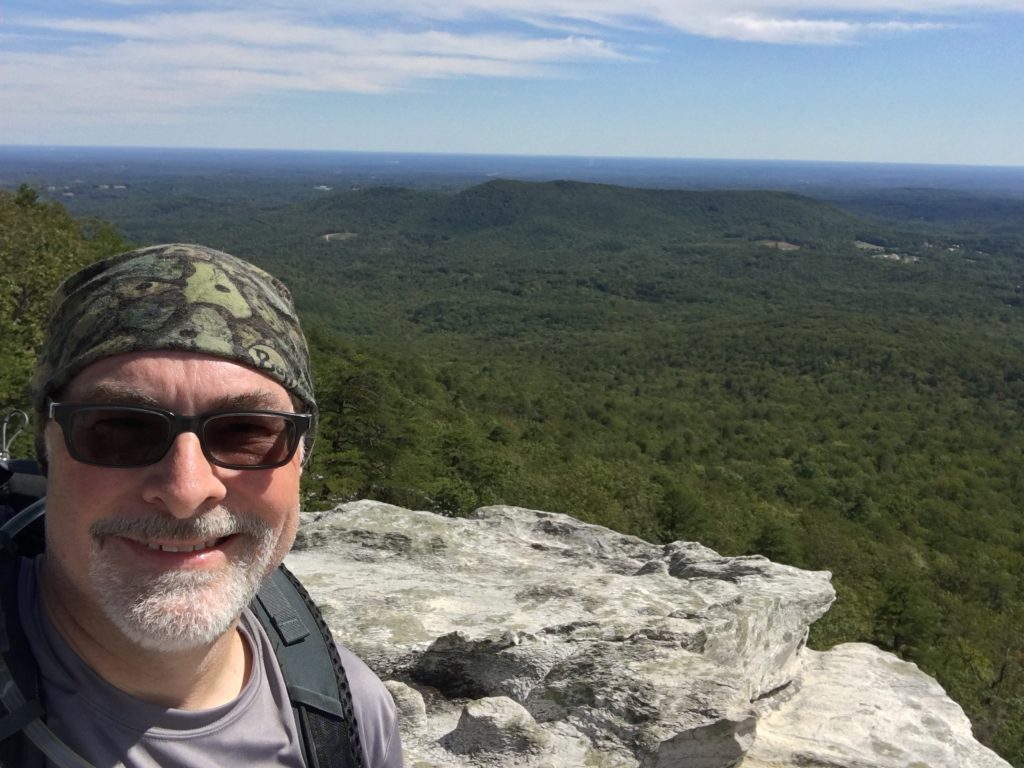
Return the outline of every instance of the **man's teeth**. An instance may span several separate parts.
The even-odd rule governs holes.
[[[203,550],[215,546],[219,540],[214,539],[209,541],[194,545],[162,545],[154,543],[146,543],[149,549],[175,553],[184,552],[191,552]]]

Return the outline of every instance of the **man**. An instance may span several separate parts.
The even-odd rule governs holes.
[[[200,246],[171,244],[134,251],[93,264],[67,280],[57,292],[33,387],[33,403],[38,415],[37,451],[48,476],[45,554],[20,564],[19,616],[37,665],[46,724],[57,738],[93,766],[304,766],[300,732],[269,634],[247,606],[292,545],[299,522],[299,477],[316,410],[306,345],[286,287],[269,274],[238,258]],[[402,756],[393,702],[378,678],[350,652],[339,649],[354,709],[354,741],[366,768],[400,768]]]

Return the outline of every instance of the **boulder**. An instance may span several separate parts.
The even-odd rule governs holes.
[[[1009,764],[973,739],[971,725],[961,708],[947,696],[939,684],[916,666],[868,644],[852,643],[837,646],[825,653],[806,650],[793,694],[780,702],[758,722],[758,737],[741,764],[741,768],[773,768],[780,765],[823,766],[848,766],[852,768],[893,768],[955,766],[974,768],[1004,768]]]
[[[929,677],[900,672],[911,666],[868,646],[844,646],[823,654],[804,648],[810,625],[827,611],[835,597],[828,572],[807,572],[756,556],[729,558],[689,541],[659,546],[559,514],[503,506],[482,508],[464,520],[362,500],[322,513],[306,513],[288,563],[321,606],[338,639],[365,659],[386,681],[399,709],[407,764],[416,768],[474,766],[645,768],[713,768],[814,765],[843,766],[1007,766],[974,740],[962,712]],[[899,762],[877,762],[874,750],[890,756],[889,744],[900,747]],[[895,734],[914,728],[915,737],[901,747]],[[891,706],[905,709],[899,727],[887,711]]]

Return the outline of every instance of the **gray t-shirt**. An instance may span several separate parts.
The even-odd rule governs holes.
[[[74,750],[99,768],[245,768],[273,767],[302,768],[303,764],[295,723],[282,676],[269,640],[259,623],[248,610],[242,616],[239,629],[253,651],[251,676],[242,692],[233,700],[219,707],[197,711],[169,709],[128,695],[103,680],[68,646],[49,618],[38,587],[38,560],[23,562],[19,580],[20,618],[41,672],[41,695],[48,726]],[[394,704],[387,690],[373,672],[347,649],[339,648],[352,691],[366,768],[402,768],[402,756]]]

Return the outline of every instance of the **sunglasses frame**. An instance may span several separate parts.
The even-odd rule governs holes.
[[[50,400],[48,408],[48,416],[60,426],[69,455],[79,463],[110,468],[139,468],[159,463],[166,455],[179,435],[189,432],[197,435],[203,454],[210,464],[228,469],[251,470],[271,469],[283,466],[291,460],[313,422],[312,414],[264,410],[217,411],[191,416],[180,415],[164,409],[154,407],[118,404],[73,404],[61,403]],[[155,459],[141,463],[113,463],[92,461],[81,458],[72,442],[72,425],[75,415],[82,412],[112,409],[160,417],[169,427],[165,443]],[[203,428],[210,419],[228,416],[274,416],[282,418],[291,425],[288,451],[282,460],[269,464],[235,464],[222,461],[211,454],[203,433]]]

